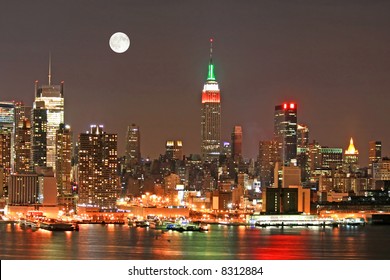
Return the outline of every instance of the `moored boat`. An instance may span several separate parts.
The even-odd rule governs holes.
[[[43,229],[51,231],[78,231],[79,229],[79,227],[77,223],[56,222],[41,222],[40,224],[40,228]]]

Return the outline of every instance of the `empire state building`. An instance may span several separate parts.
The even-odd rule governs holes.
[[[201,153],[203,161],[211,162],[219,159],[221,138],[221,103],[219,87],[215,77],[214,66],[212,59],[212,47],[213,39],[210,39],[210,59],[208,67],[208,76],[203,88],[202,95],[201,125]]]

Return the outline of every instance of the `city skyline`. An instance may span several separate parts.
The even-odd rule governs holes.
[[[272,140],[274,106],[283,102],[296,102],[299,106],[298,123],[308,125],[311,140],[317,140],[322,146],[337,147],[346,150],[351,136],[360,153],[359,160],[364,165],[368,164],[369,141],[381,141],[383,145],[383,156],[389,155],[390,132],[385,130],[387,120],[380,114],[387,109],[387,93],[390,88],[387,48],[390,42],[390,37],[387,31],[390,21],[387,16],[390,4],[378,1],[371,5],[363,1],[330,1],[321,4],[308,1],[266,1],[262,2],[244,1],[239,7],[231,1],[201,1],[186,3],[175,1],[141,3],[119,1],[109,4],[99,1],[82,6],[75,3],[48,2],[31,3],[25,2],[8,4],[0,9],[1,20],[0,29],[3,39],[0,43],[0,76],[5,78],[0,85],[1,101],[13,100],[22,101],[28,106],[33,105],[34,80],[46,85],[49,52],[52,52],[52,84],[58,84],[65,80],[65,123],[70,124],[75,136],[83,132],[91,124],[103,124],[109,133],[118,133],[119,155],[124,155],[126,127],[134,122],[139,126],[142,139],[141,156],[154,158],[163,153],[166,139],[179,139],[183,141],[184,154],[200,153],[200,132],[201,88],[206,79],[209,56],[208,39],[215,38],[214,50],[215,75],[222,91],[222,141],[229,141],[232,128],[237,125],[242,126],[244,158],[257,158],[259,140]],[[116,54],[109,49],[108,41],[111,35],[119,30],[129,35],[131,42],[129,50],[123,54]],[[45,7],[47,17],[35,17]]]

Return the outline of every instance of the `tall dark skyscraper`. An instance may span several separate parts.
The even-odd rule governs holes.
[[[232,157],[235,163],[236,162],[240,162],[242,159],[242,136],[243,138],[242,127],[240,126],[234,126],[233,131],[231,135],[231,139],[232,143],[231,142],[232,148]]]
[[[219,86],[216,80],[214,70],[214,65],[212,59],[212,47],[213,39],[210,39],[210,60],[208,68],[208,75],[202,93],[201,128],[201,153],[203,161],[207,161],[210,162],[218,159],[221,152],[221,102]]]
[[[275,106],[274,123],[274,138],[278,143],[278,149],[281,160],[283,164],[288,164],[291,160],[295,160],[297,155],[297,104],[292,102],[290,103],[284,103],[280,105]]]
[[[126,148],[125,155],[126,167],[129,171],[133,169],[134,169],[135,166],[139,164],[141,160],[140,141],[140,130],[138,126],[134,124],[128,126],[127,130],[126,141]]]
[[[369,166],[371,167],[374,162],[378,162],[381,159],[382,155],[382,145],[381,141],[370,141],[369,144]]]
[[[44,106],[44,102],[34,102],[34,108],[32,111],[32,145],[31,160],[34,167],[42,166],[46,166],[46,161],[47,155],[46,151],[47,147],[46,143],[47,135],[47,111]]]

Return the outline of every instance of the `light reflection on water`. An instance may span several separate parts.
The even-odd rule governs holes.
[[[212,225],[209,232],[187,232],[163,231],[146,228],[129,227],[125,225],[80,225],[79,232],[53,232],[42,230],[22,229],[19,225],[3,224],[0,227],[0,259],[110,259],[114,260],[125,259],[250,259],[279,260],[293,259],[297,260],[316,259],[390,259],[390,245],[387,241],[390,231],[390,227],[386,226],[345,227],[335,228],[253,228],[241,226]]]

